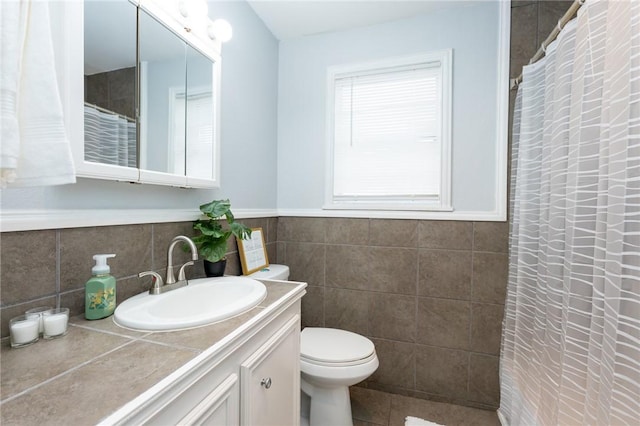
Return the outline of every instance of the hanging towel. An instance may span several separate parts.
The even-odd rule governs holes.
[[[415,417],[407,416],[405,420],[405,426],[442,426],[442,425],[419,418]]]
[[[2,187],[44,186],[75,183],[75,175],[70,145],[65,129],[62,106],[57,83],[49,14],[49,1],[13,0],[1,0],[0,5],[0,15],[2,46],[0,69],[0,129],[1,139],[0,162],[0,183]]]

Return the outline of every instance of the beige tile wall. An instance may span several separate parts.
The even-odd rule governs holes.
[[[91,275],[91,268],[94,264],[92,255],[102,253],[115,253],[117,257],[110,259],[111,273],[117,278],[117,302],[122,301],[149,288],[150,278],[138,279],[137,273],[153,269],[165,275],[167,264],[167,250],[172,238],[178,235],[194,236],[191,222],[171,223],[93,227],[4,233],[0,234],[0,312],[2,337],[8,336],[8,322],[11,317],[19,315],[29,308],[37,306],[69,307],[73,316],[84,312],[84,285]],[[240,221],[250,227],[262,227],[265,233],[268,254],[272,260],[276,258],[277,218],[244,219]],[[241,268],[234,239],[229,242],[227,268],[227,274],[241,274]],[[178,266],[189,260],[189,254],[176,247],[173,254],[174,266]],[[187,269],[189,279],[204,276],[202,262],[197,262],[193,267]]]
[[[508,225],[503,223],[438,221],[280,217],[278,223],[278,262],[290,265],[291,279],[309,282],[308,294],[303,299],[303,325],[341,328],[365,335],[374,340],[380,360],[380,369],[365,383],[368,387],[407,395],[484,407],[495,407],[498,402],[498,357],[508,258],[507,251]]]

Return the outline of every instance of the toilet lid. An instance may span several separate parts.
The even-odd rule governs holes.
[[[375,350],[374,344],[367,338],[358,334],[343,330],[328,328],[322,328],[306,327],[301,334],[301,356],[306,359],[329,363],[342,363],[359,360],[369,357]]]

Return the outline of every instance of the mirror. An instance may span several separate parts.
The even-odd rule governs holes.
[[[136,114],[137,91],[136,86],[136,28],[137,14],[136,7],[127,1],[86,1],[84,5],[85,19],[84,45],[85,141],[84,157],[86,161],[128,167],[137,167]]]
[[[186,142],[186,176],[205,179],[215,179],[214,161],[203,161],[203,159],[212,159],[218,155],[214,150],[218,124],[215,118],[217,115],[215,98],[216,94],[215,68],[210,60],[195,49],[188,47],[187,52],[187,83],[186,100],[181,101],[186,103],[186,130],[185,134]]]
[[[176,184],[181,186],[212,187],[218,184],[219,149],[217,144],[219,132],[218,126],[219,82],[220,63],[218,53],[200,39],[194,40],[192,46],[185,40],[193,40],[192,32],[184,32],[184,26],[165,21],[169,15],[154,9],[152,2],[145,2],[145,7],[135,5],[128,0],[85,0],[85,131],[84,158],[86,162],[139,169],[135,175],[140,182]],[[104,177],[104,174],[94,172],[93,176]],[[162,23],[156,16],[163,16]]]
[[[184,153],[185,149],[185,107],[175,104],[174,99],[186,93],[186,43],[142,10],[139,17],[139,60],[141,87],[140,94],[140,169],[184,175],[185,171]]]

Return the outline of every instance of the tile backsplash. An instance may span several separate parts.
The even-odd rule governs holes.
[[[112,272],[117,281],[117,301],[120,302],[149,288],[151,282],[149,277],[139,279],[137,273],[154,269],[164,277],[167,265],[167,250],[172,238],[178,235],[193,236],[192,222],[168,223],[74,228],[65,229],[0,233],[0,307],[2,337],[8,336],[8,322],[11,317],[22,314],[27,309],[37,306],[68,307],[72,316],[84,312],[84,285],[91,275],[91,268],[94,264],[93,255],[103,253],[115,253],[116,257],[108,261]],[[240,221],[250,227],[262,227],[265,233],[268,254],[272,260],[276,257],[277,218],[262,218],[258,219],[244,219]],[[242,273],[235,241],[231,238],[228,245],[226,274],[237,275]],[[189,260],[189,253],[184,253],[178,245],[173,252],[174,266],[179,266]],[[204,276],[202,261],[187,269],[188,278],[196,278]]]

